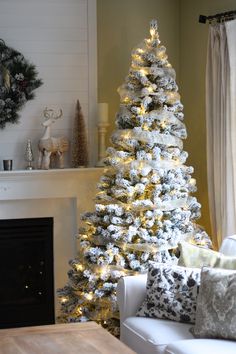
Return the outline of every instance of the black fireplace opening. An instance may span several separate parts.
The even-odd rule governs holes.
[[[27,219],[18,219],[0,220],[0,328],[7,328],[28,326],[52,324],[55,323],[54,304],[54,286],[53,237],[53,218],[31,218]]]

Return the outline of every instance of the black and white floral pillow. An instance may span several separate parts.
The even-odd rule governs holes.
[[[196,304],[198,291],[200,283],[200,269],[194,268],[187,268],[179,266],[160,263],[151,263],[149,267],[148,274],[146,297],[143,303],[137,312],[137,316],[168,319],[180,322],[194,323],[196,315]]]

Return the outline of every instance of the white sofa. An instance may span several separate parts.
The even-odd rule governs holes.
[[[195,339],[189,331],[189,329],[192,325],[167,320],[142,317],[137,317],[136,312],[144,299],[146,291],[146,284],[147,276],[146,275],[127,276],[119,280],[117,290],[117,296],[120,313],[121,336],[121,340],[138,354],[236,354],[236,341],[216,339]],[[236,256],[236,236],[229,236],[222,244],[220,251],[226,255]]]

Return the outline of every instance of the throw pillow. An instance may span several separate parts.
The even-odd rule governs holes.
[[[215,268],[236,269],[236,257],[226,256],[218,252],[209,249],[203,248],[186,242],[182,242],[177,245],[180,251],[180,257],[177,265],[188,267],[193,267],[202,268],[203,266],[207,266]]]
[[[215,338],[236,339],[236,271],[228,270],[222,270],[204,267],[201,273],[201,283],[197,303],[196,321],[195,325],[190,331],[197,337],[210,338]]]
[[[186,268],[174,265],[169,265],[161,263],[152,263],[149,267],[148,274],[146,296],[143,303],[137,312],[137,316],[150,317],[168,319],[181,322],[195,323],[196,303],[198,289],[200,282],[200,269],[196,269]]]

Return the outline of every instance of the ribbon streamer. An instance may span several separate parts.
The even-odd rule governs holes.
[[[181,139],[171,135],[160,134],[159,132],[155,131],[143,131],[143,130],[139,132],[131,130],[132,129],[126,129],[122,130],[118,130],[113,133],[112,137],[112,141],[115,143],[119,143],[119,141],[125,141],[131,139],[135,139],[142,142],[147,143],[155,143],[167,146],[172,146],[177,147],[182,150],[183,148],[183,143]]]

